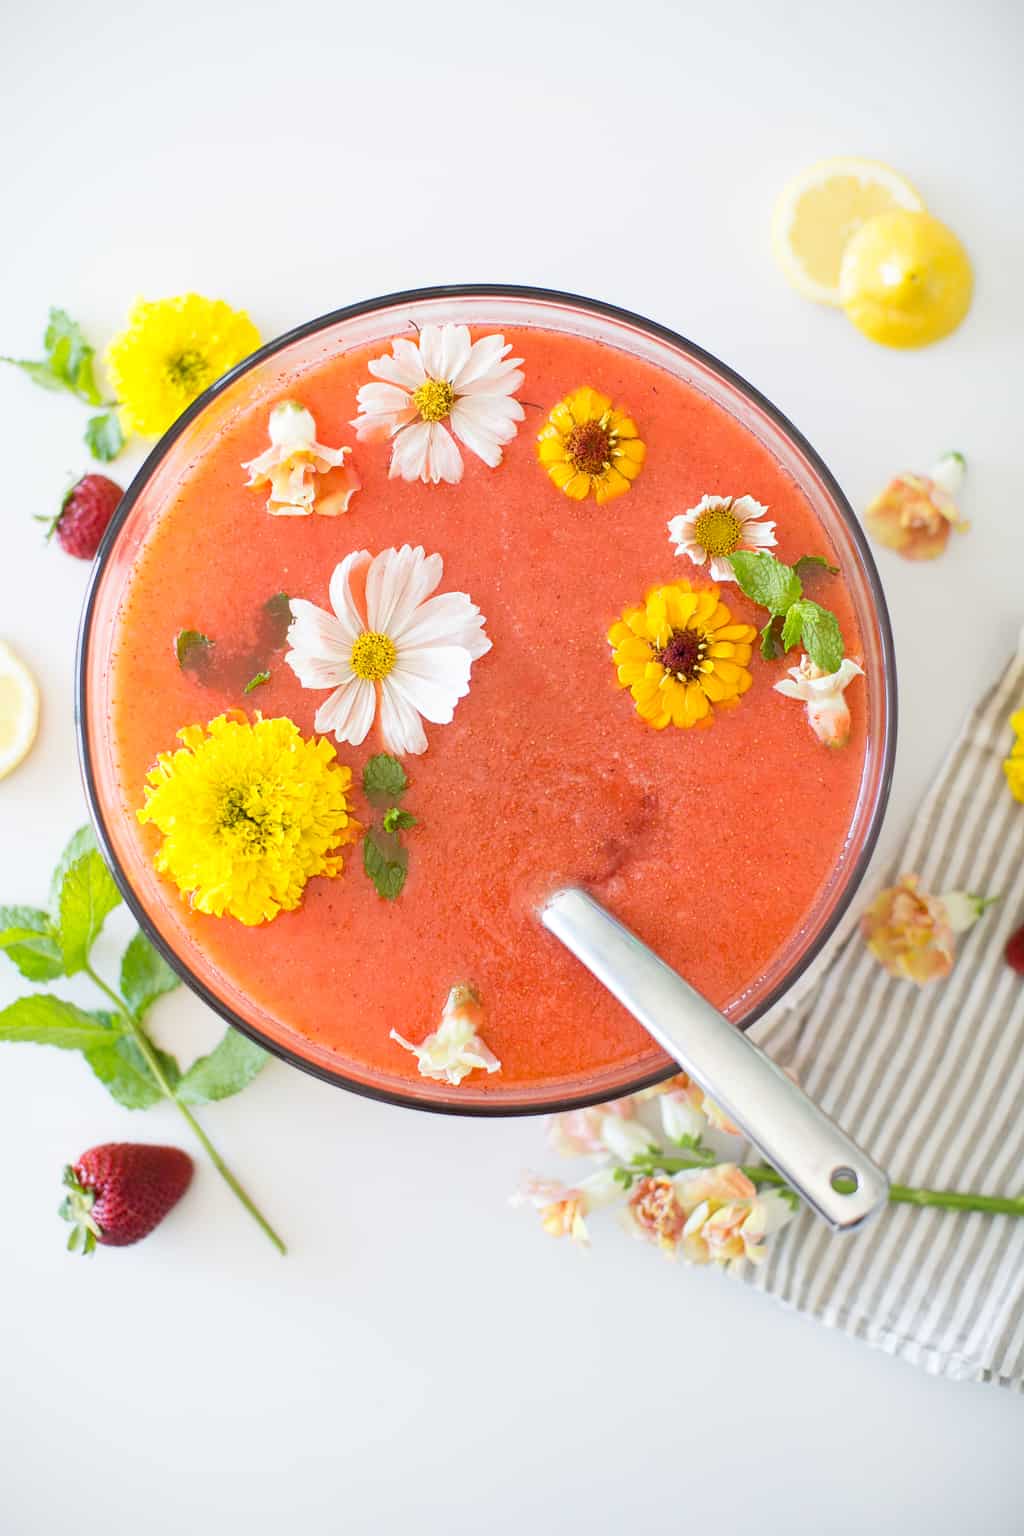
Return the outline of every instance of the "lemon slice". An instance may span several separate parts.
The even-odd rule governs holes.
[[[868,220],[847,245],[841,265],[840,290],[845,314],[861,332],[882,345],[904,348],[928,345],[952,332],[967,315],[973,293],[973,272],[966,251],[952,230],[925,212],[893,211]]]
[[[39,694],[35,680],[23,662],[7,645],[0,641],[0,780],[14,770],[29,752],[37,733],[39,717]]]
[[[925,205],[916,190],[895,171],[881,163],[858,157],[837,157],[815,163],[788,182],[774,207],[771,238],[776,259],[790,283],[806,297],[824,304],[841,305],[839,286],[841,261],[848,241],[869,218],[894,209],[922,211]]]

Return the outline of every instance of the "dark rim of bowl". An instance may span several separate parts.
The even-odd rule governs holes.
[[[252,368],[292,344],[349,318],[416,302],[453,298],[517,298],[566,305],[635,326],[690,356],[726,380],[778,426],[804,456],[841,513],[862,562],[875,606],[886,682],[884,759],[873,810],[860,852],[848,872],[844,889],[820,934],[786,977],[758,1004],[741,1026],[745,1031],[780,1000],[821,951],[847,911],[873,854],[889,797],[896,749],[897,695],[893,635],[878,570],[853,508],[825,463],[791,421],[743,377],[706,350],[676,332],[635,312],[601,301],[558,290],[512,284],[456,284],[403,291],[354,303],[287,331],[246,358],[200,395],[155,445],[127,489],[103,537],[90,576],[79,628],[76,668],[75,725],[82,772],[90,813],[100,846],[129,910],[154,947],[203,1002],[235,1029],[279,1058],[322,1080],[379,1101],[427,1112],[482,1117],[504,1117],[568,1111],[604,1101],[608,1093],[589,1091],[550,1103],[442,1103],[365,1083],[311,1061],[258,1031],[227,1006],[187,967],[151,922],[114,852],[100,807],[87,733],[87,655],[95,604],[104,569],[120,530],[151,475],[170,448],[208,404]],[[616,1098],[662,1083],[678,1069],[672,1063],[619,1089]]]

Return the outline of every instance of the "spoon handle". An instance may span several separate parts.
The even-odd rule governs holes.
[[[540,910],[541,921],[644,1027],[736,1124],[799,1195],[836,1232],[859,1227],[887,1203],[888,1177],[767,1055],[599,903],[581,889],[570,887],[555,893]],[[852,1188],[845,1194],[834,1187],[839,1181]]]

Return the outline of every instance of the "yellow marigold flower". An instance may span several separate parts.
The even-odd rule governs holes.
[[[294,722],[286,718],[249,720],[238,710],[203,725],[191,725],[177,733],[183,748],[161,755],[148,777],[145,805],[136,813],[140,822],[155,824],[165,837],[153,860],[158,871],[169,875],[197,910],[217,916],[230,915],[246,925],[257,925],[299,905],[307,881],[316,876],[336,877],[343,865],[336,849],[355,838],[360,826],[352,819],[347,794],[352,779],[350,768],[335,763],[336,751],[326,740],[304,740]]]
[[[593,492],[596,502],[601,504],[625,493],[641,471],[646,454],[645,444],[640,440],[636,424],[625,412],[614,408],[610,399],[589,386],[582,386],[571,393],[553,408],[544,427],[538,436],[538,456],[554,484],[570,498],[582,501]]]
[[[643,606],[629,608],[608,633],[620,687],[629,688],[640,717],[659,731],[670,724],[683,728],[713,723],[713,707],[734,707],[753,681],[747,668],[756,631],[752,625],[733,623],[730,610],[720,601],[718,587],[696,588],[684,580],[651,590]]]
[[[1017,738],[1008,757],[1003,764],[1011,794],[1019,801],[1024,802],[1024,708],[1012,714],[1009,723]]]
[[[156,437],[168,429],[194,398],[260,345],[260,335],[246,312],[234,310],[226,303],[192,293],[158,301],[137,301],[130,313],[128,327],[109,344],[105,358],[120,405],[121,422],[125,432]]]

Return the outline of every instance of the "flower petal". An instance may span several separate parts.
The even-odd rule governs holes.
[[[418,647],[431,647],[437,645],[459,645],[468,651],[472,659],[477,659],[491,649],[491,642],[483,632],[484,618],[466,593],[452,592],[439,595],[421,603],[403,624],[395,626],[390,632],[400,653]]]
[[[456,375],[452,377],[451,382],[457,394],[471,393],[471,386],[491,383],[503,373],[507,374],[517,367],[521,359],[514,359],[507,363],[503,361],[512,349],[502,334],[495,333],[480,338],[473,343],[465,360]]]
[[[437,724],[451,723],[458,700],[468,694],[471,660],[469,653],[459,646],[434,646],[404,653],[385,682],[426,719]]]
[[[407,481],[427,480],[426,468],[430,442],[431,424],[423,421],[413,421],[401,429],[394,437],[388,478],[401,478]]]
[[[364,621],[355,603],[350,584],[353,574],[367,566],[372,558],[367,550],[359,550],[351,553],[334,568],[329,585],[329,597],[339,624],[350,646],[358,636],[365,628]]]
[[[429,433],[426,466],[423,478],[433,484],[444,482],[455,484],[461,481],[463,473],[463,460],[450,431],[440,422],[429,423]]]
[[[393,356],[384,355],[368,362],[368,371],[375,377],[387,381],[412,392],[425,382],[426,374],[418,346],[406,338],[396,338],[391,342]]]
[[[291,603],[292,619],[287,638],[290,647],[284,659],[303,686],[309,688],[332,688],[352,677],[350,659],[355,635],[349,633],[335,616],[302,599],[293,599]]]
[[[392,548],[382,552],[372,560],[367,574],[366,595],[369,629],[397,638],[412,620],[418,607],[435,591],[443,576],[443,559],[438,553],[426,558],[423,548],[404,545],[399,549]]]
[[[381,685],[380,724],[385,750],[400,756],[405,754],[418,755],[427,749],[427,739],[417,712],[392,685],[393,672]]]
[[[337,741],[357,746],[363,742],[371,727],[376,711],[376,690],[372,682],[353,677],[328,697],[317,711],[314,722],[315,730],[324,735],[333,732]]]

